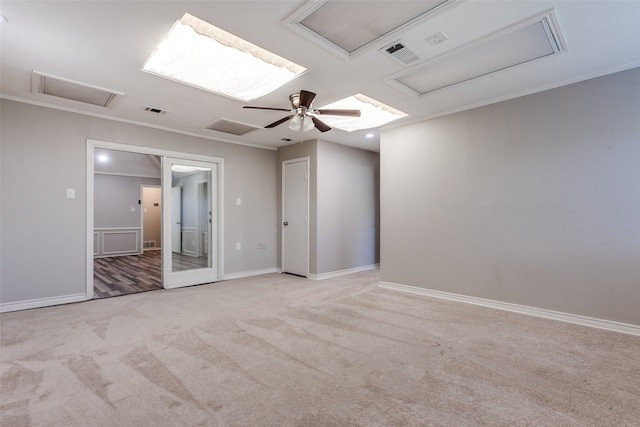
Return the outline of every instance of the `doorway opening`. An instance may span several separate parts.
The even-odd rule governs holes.
[[[215,282],[223,277],[222,237],[223,217],[222,194],[224,162],[222,158],[172,152],[99,141],[87,140],[87,284],[86,299],[101,298],[140,292]]]
[[[94,183],[93,188],[94,238],[93,291],[94,299],[125,295],[141,292],[162,289],[161,264],[161,251],[162,247],[161,224],[162,197],[161,190],[161,159],[155,155],[105,149],[96,149],[94,159]]]

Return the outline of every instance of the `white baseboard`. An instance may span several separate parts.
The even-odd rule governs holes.
[[[13,302],[0,304],[0,313],[11,312],[15,311],[46,307],[63,304],[85,301],[87,300],[86,294],[82,293],[83,294],[74,294],[57,297],[43,298],[31,300]]]
[[[233,273],[225,274],[223,280],[229,280],[248,277],[260,275],[265,274],[277,273],[279,271],[275,266],[271,268],[262,269]]]
[[[380,281],[379,287],[443,299],[472,304],[539,317],[555,320],[622,333],[640,336],[640,325],[635,325],[561,312],[486,299],[432,290],[412,286]]]
[[[372,264],[370,265],[362,266],[348,269],[331,272],[318,274],[312,274],[310,273],[307,277],[312,280],[322,280],[335,277],[346,275],[369,270],[378,269],[380,266],[380,264]]]

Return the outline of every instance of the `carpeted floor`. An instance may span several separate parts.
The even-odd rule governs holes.
[[[273,274],[169,291],[158,291],[1,315],[0,426],[307,426],[640,426],[640,337],[378,288],[376,270],[322,281],[312,281],[286,275]]]

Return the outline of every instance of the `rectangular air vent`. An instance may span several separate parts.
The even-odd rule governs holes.
[[[256,130],[261,128],[236,122],[225,119],[220,119],[207,126],[206,129],[240,136]]]
[[[385,53],[398,62],[404,65],[408,65],[420,59],[418,55],[414,51],[409,48],[402,42],[397,41],[386,47],[380,50]]]
[[[32,76],[32,92],[34,93],[47,95],[101,107],[109,107],[116,97],[125,95],[122,93],[61,78],[38,72],[33,71]]]
[[[157,114],[165,114],[168,112],[165,110],[160,109],[153,107],[145,107],[144,111],[145,111]]]

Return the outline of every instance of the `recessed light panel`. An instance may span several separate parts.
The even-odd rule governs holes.
[[[273,91],[306,71],[304,67],[287,60],[189,14],[185,15],[177,21],[144,65],[143,70],[154,74],[209,91],[243,101],[248,102]]]
[[[407,116],[407,114],[366,96],[361,94],[357,94],[352,96],[319,108],[320,109],[356,109],[361,111],[361,117],[336,116],[324,115],[321,117],[323,122],[332,127],[347,131],[352,131],[364,129],[370,129],[378,127],[403,117]]]

